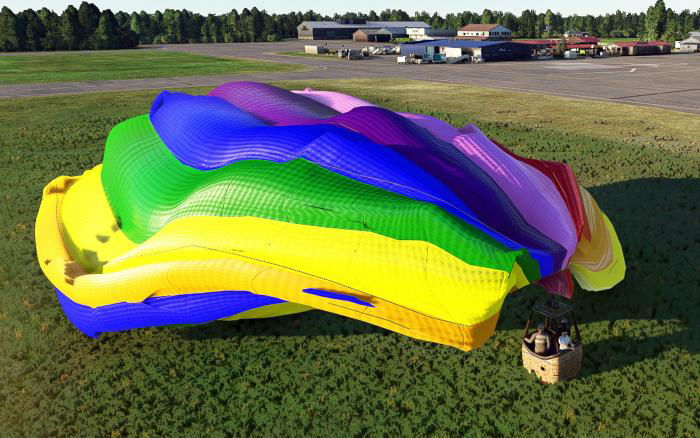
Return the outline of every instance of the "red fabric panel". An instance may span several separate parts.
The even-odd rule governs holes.
[[[580,240],[583,234],[589,241],[591,238],[590,231],[586,221],[585,214],[576,178],[570,167],[566,164],[552,161],[527,158],[517,155],[501,144],[492,140],[491,141],[512,157],[537,169],[550,179],[558,190],[564,201],[575,225],[578,239]]]
[[[544,288],[549,294],[556,295],[569,299],[572,299],[573,295],[573,280],[569,270],[568,269],[556,273],[550,276],[541,279],[536,283]]]

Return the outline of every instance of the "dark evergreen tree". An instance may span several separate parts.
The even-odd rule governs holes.
[[[148,37],[148,25],[143,23],[142,17],[139,13],[133,12],[129,17],[129,29],[137,35],[139,40],[139,44],[148,44],[151,42]],[[148,17],[148,15],[144,13],[145,16]]]
[[[191,43],[197,43],[201,42],[200,33],[201,27],[205,19],[202,15],[189,13],[189,11],[183,11],[183,13],[187,12],[187,17],[185,21],[185,33],[187,34],[188,42]]]
[[[3,7],[0,13],[0,51],[9,52],[21,50],[20,39],[17,33],[17,19],[14,13],[8,7]]]
[[[255,41],[254,36],[253,25],[250,10],[243,8],[240,14],[241,36],[241,42],[251,42]]]
[[[160,11],[156,11],[151,17],[151,20],[149,28],[149,36],[153,44],[160,44],[165,42],[162,39],[163,15]]]
[[[223,22],[222,31],[223,37],[225,42],[236,42],[240,41],[240,17],[237,11],[234,9],[225,15]]]
[[[525,38],[536,38],[538,34],[537,29],[537,13],[533,10],[524,10],[518,20],[519,22],[519,31],[518,36]]]
[[[557,34],[555,29],[556,25],[556,17],[554,13],[549,9],[544,13],[544,28],[543,37],[550,38]]]
[[[108,8],[102,12],[98,21],[98,26],[92,34],[90,38],[90,47],[93,49],[114,49],[119,47],[119,38],[117,33],[118,27],[114,14]]]
[[[248,28],[248,30],[251,36],[251,41],[261,41],[263,32],[264,22],[264,18],[261,12],[256,8],[258,7],[253,7],[250,11],[250,18]]]
[[[502,18],[500,23],[505,27],[513,32],[513,34],[518,34],[519,30],[519,24],[516,16],[509,12],[504,14]]]
[[[130,25],[131,29],[139,35],[139,39],[141,44],[151,44],[153,41],[153,36],[151,33],[151,18],[149,14],[142,10],[137,16],[138,17],[135,21],[133,14],[132,15]]]
[[[581,30],[598,37],[639,37],[671,41],[685,38],[689,32],[700,28],[700,10],[675,12],[666,8],[663,0],[659,0],[644,13],[627,13],[619,10],[612,14],[597,16],[588,15],[582,16],[575,15],[564,17],[550,10],[540,13],[533,10],[525,10],[517,17],[511,13],[486,9],[480,13],[465,11],[444,15],[417,10],[411,17],[401,9],[386,9],[378,13],[348,12],[330,17],[321,15],[311,10],[286,14],[269,14],[254,7],[221,15],[210,14],[206,17],[190,11],[169,9],[152,13],[101,12],[93,3],[82,2],[78,9],[70,5],[60,17],[45,7],[39,11],[27,10],[16,14],[5,6],[0,13],[0,51],[117,48],[134,47],[139,44],[274,41],[297,36],[296,28],[303,21],[329,20],[341,18],[392,21],[422,20],[435,28],[454,29],[473,23],[498,23],[510,29],[517,38],[557,37],[567,30]]]
[[[59,30],[61,37],[63,47],[67,50],[76,50],[80,48],[80,39],[81,29],[78,17],[78,11],[74,6],[69,5],[60,17],[60,21]]]
[[[80,24],[80,40],[79,44],[82,49],[87,49],[91,48],[90,38],[99,24],[100,16],[100,10],[93,3],[82,2],[78,10],[78,20]]]
[[[25,49],[29,51],[39,51],[43,49],[42,43],[46,33],[46,30],[38,14],[33,9],[29,9],[22,12],[21,14],[24,18],[25,26]]]
[[[27,20],[25,14],[22,12],[16,14],[16,32],[18,40],[18,51],[25,51],[29,49],[27,49],[26,38]]]
[[[675,41],[684,39],[687,33],[682,31],[682,20],[679,14],[676,14],[673,10],[669,8],[666,14],[666,24],[664,33],[661,39],[667,41]]]
[[[667,12],[665,4],[663,0],[657,0],[655,4],[648,8],[646,16],[644,37],[650,40],[658,40],[665,34],[666,26],[666,18]]]
[[[208,38],[209,42],[216,43],[223,42],[223,38],[221,32],[217,17],[213,14],[209,14],[205,19],[202,28],[202,39]]]
[[[545,18],[545,14],[541,13],[536,15],[536,19],[535,36],[538,38],[542,38],[544,34],[546,27]]]
[[[53,11],[47,8],[43,8],[37,13],[45,29],[45,34],[42,40],[42,50],[51,51],[65,49],[64,44],[60,29],[61,25],[60,17]]]

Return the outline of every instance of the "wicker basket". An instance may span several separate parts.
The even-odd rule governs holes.
[[[533,372],[545,383],[557,383],[561,381],[573,379],[579,372],[581,368],[583,347],[582,344],[576,345],[571,351],[548,358],[543,358],[533,353],[523,342],[522,347],[522,355],[523,365],[529,372]]]

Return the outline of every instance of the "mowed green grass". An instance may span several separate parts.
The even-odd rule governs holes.
[[[104,141],[111,127],[130,116],[147,112],[156,91],[112,93],[0,100],[0,161],[3,167],[0,201],[0,353],[0,435],[223,436],[356,435],[523,436],[697,436],[700,431],[700,317],[700,142],[699,116],[636,107],[447,84],[386,80],[284,82],[287,87],[345,91],[395,110],[428,113],[458,126],[473,122],[496,140],[527,156],[568,162],[616,226],[627,259],[627,279],[612,290],[598,293],[576,290],[574,298],[585,344],[583,370],[577,380],[553,386],[542,385],[520,367],[519,343],[530,306],[543,298],[543,291],[530,286],[506,299],[495,336],[479,349],[469,352],[416,340],[349,319],[316,311],[275,319],[144,329],[103,335],[98,341],[83,336],[66,320],[35,259],[33,225],[44,185],[58,175],[76,175],[101,162]]]
[[[206,56],[179,52],[148,49],[134,50],[103,51],[72,53],[13,54],[0,56],[0,85],[10,84],[46,82],[61,82],[95,80],[134,79],[164,77],[178,77],[273,72],[297,71],[305,67],[290,64]]]

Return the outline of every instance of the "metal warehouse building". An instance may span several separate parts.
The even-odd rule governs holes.
[[[432,28],[428,23],[412,21],[405,22],[397,21],[369,21],[358,19],[344,19],[336,21],[304,21],[297,27],[298,39],[313,40],[352,39],[354,33],[360,29],[382,29],[384,28],[394,30],[398,36],[399,31],[406,36],[406,28]]]
[[[503,61],[524,59],[528,59],[532,57],[532,48],[530,45],[507,41],[476,41],[454,40],[433,40],[429,41],[423,41],[402,43],[400,47],[401,55],[419,55],[439,53],[445,54],[449,58],[455,58],[465,55],[470,55],[473,57],[480,57],[487,61]]]
[[[390,27],[392,28],[384,28],[376,29],[372,28],[368,29],[364,28],[358,30],[353,33],[353,40],[356,42],[388,42],[395,38],[407,38],[406,28]]]

